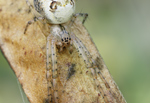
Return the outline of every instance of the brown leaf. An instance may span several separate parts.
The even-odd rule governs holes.
[[[13,70],[22,86],[23,89],[28,98],[31,103],[44,103],[47,98],[47,92],[46,67],[46,36],[49,32],[48,24],[44,24],[40,21],[33,24],[28,27],[26,35],[24,33],[25,27],[28,21],[32,20],[33,16],[31,12],[29,12],[29,8],[25,2],[21,0],[0,0],[1,4],[0,5],[0,46],[4,55],[8,61],[12,69]],[[87,103],[104,103],[102,102],[109,103],[107,102],[114,103],[124,103],[126,102],[113,79],[112,78],[98,51],[89,34],[85,28],[79,20],[76,20],[73,25],[71,31],[81,40],[92,56],[92,58],[96,61],[96,65],[100,71],[97,77],[97,79],[100,85],[96,85],[93,76],[90,71],[88,71],[85,64],[83,60],[79,55],[76,49],[74,47],[72,54],[66,48],[61,52],[57,51],[57,56],[58,62],[57,60],[58,72],[59,76],[58,77],[58,82],[59,90],[58,88],[59,99],[59,103],[78,103],[82,102]]]

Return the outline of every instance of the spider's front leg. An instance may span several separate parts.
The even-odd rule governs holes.
[[[51,56],[52,60],[52,75],[53,83],[52,81],[53,85],[54,95],[54,99],[55,103],[58,103],[58,91],[57,80],[58,76],[57,71],[57,61],[56,48],[56,41],[54,37],[51,42],[52,42],[51,46],[52,58]]]
[[[105,100],[105,102],[109,102],[107,101],[112,102],[114,101],[111,99],[108,100],[106,97],[110,98],[114,97],[118,103],[120,103],[119,99],[118,98],[109,85],[107,81],[101,72],[99,67],[97,65],[95,61],[92,57],[88,50],[87,49],[79,38],[75,37],[76,39],[75,40],[78,44],[77,45],[81,46],[82,49],[79,51],[82,51],[82,54],[86,55],[88,59],[84,62],[88,63],[90,61],[91,64],[92,62],[90,69],[91,71],[98,88],[99,88],[100,92],[102,93]],[[111,95],[107,95],[102,89],[102,87],[99,82],[98,79],[101,79],[104,83],[105,86],[107,90]]]
[[[94,80],[99,91],[98,95],[102,94],[102,98],[104,98],[104,101],[107,103],[109,103],[110,102],[107,97],[111,97],[110,96],[106,94],[101,85],[98,79],[97,80],[97,76],[98,74],[102,75],[100,76],[104,83],[104,84],[108,84],[104,77],[103,76],[98,69],[95,63],[94,59],[92,59],[92,57],[89,52],[79,38],[74,35],[71,35],[73,42],[73,43],[75,47],[78,51],[80,56],[82,57],[86,65],[87,69],[86,73],[89,72],[91,72]]]
[[[54,99],[55,103],[58,103],[58,95],[57,80],[57,76],[58,78],[57,73],[57,63],[56,48],[56,42],[55,38],[51,39],[51,35],[50,34],[47,38],[47,43],[46,48],[47,46],[46,55],[47,56],[46,69],[47,70],[46,73],[47,80],[48,94],[48,103],[52,103],[53,102],[52,99],[52,95],[53,97],[52,92],[52,88],[53,86],[54,95]]]
[[[52,80],[51,82],[52,78],[52,70],[51,69],[52,67],[51,62],[52,64],[51,54],[51,50],[50,46],[51,48],[51,43],[50,38],[51,40],[50,34],[47,38],[46,51],[46,74],[47,82],[48,94],[47,103],[52,103]]]

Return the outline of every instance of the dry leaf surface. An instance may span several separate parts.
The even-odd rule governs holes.
[[[46,36],[49,32],[49,25],[41,23],[42,22],[37,22],[31,25],[28,29],[26,34],[24,34],[24,30],[26,25],[28,21],[33,19],[33,14],[29,11],[29,7],[26,5],[25,0],[0,0],[0,46],[2,51],[21,84],[24,91],[28,98],[31,103],[44,103],[47,98],[47,92],[46,67]],[[59,93],[59,103],[106,103],[110,102],[113,103],[124,103],[126,102],[116,84],[112,78],[98,51],[89,34],[85,28],[79,20],[76,20],[71,28],[73,33],[80,39],[89,51],[96,62],[100,70],[108,84],[105,83],[103,77],[97,77],[105,94],[109,96],[107,101],[103,98],[103,94],[98,92],[96,85],[90,72],[86,72],[87,69],[83,60],[79,55],[76,49],[74,47],[71,55],[67,49],[59,53],[57,50],[57,54],[58,62],[57,60],[59,79],[58,78]]]

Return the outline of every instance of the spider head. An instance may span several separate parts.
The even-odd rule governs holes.
[[[72,16],[75,11],[75,0],[34,0],[34,6],[36,11],[38,12],[47,19],[48,22],[52,24],[61,24],[67,22]]]
[[[61,32],[61,40],[63,44],[64,45],[68,45],[70,43],[71,39],[71,38],[68,32],[64,30]]]

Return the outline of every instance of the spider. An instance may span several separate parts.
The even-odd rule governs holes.
[[[41,20],[46,19],[47,23],[52,24],[50,31],[51,31],[49,35],[47,36],[46,49],[46,73],[48,93],[48,98],[47,103],[52,103],[52,86],[53,88],[54,94],[54,99],[55,103],[58,103],[58,90],[57,81],[58,77],[57,70],[57,60],[56,47],[59,47],[59,52],[63,51],[63,48],[66,47],[70,47],[70,51],[72,50],[72,46],[73,46],[78,50],[79,54],[83,59],[85,63],[87,68],[90,68],[92,74],[94,78],[94,80],[96,84],[104,98],[106,103],[108,102],[106,95],[102,89],[100,88],[102,88],[99,84],[99,82],[96,75],[98,74],[105,83],[110,92],[112,93],[112,92],[107,82],[101,73],[96,65],[96,64],[89,52],[84,45],[81,40],[77,37],[71,32],[68,32],[63,25],[63,23],[65,23],[71,20],[71,22],[68,27],[68,28],[72,26],[75,19],[79,16],[80,16],[84,17],[82,23],[83,25],[86,19],[87,19],[88,15],[87,13],[80,13],[74,14],[75,10],[75,0],[34,0],[34,8],[41,16],[39,17],[35,17],[34,20],[29,21],[26,26],[24,33],[25,34],[27,29],[29,25],[38,20]],[[33,7],[28,0],[26,0],[26,2],[30,8],[33,8]],[[52,76],[52,82],[50,78],[50,77]]]

